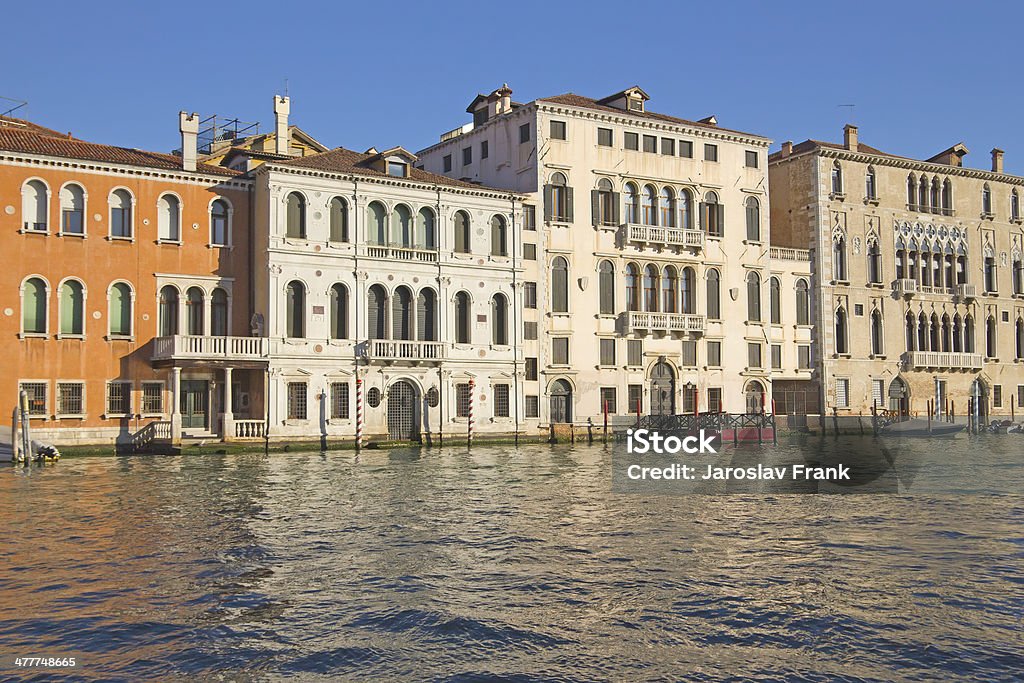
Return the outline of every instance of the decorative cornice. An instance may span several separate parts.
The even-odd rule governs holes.
[[[242,190],[251,189],[252,180],[243,176],[223,176],[198,172],[188,173],[170,170],[74,159],[0,151],[0,164],[39,166],[96,173],[106,173],[118,175],[128,175],[155,180],[160,180],[208,185],[226,186]]]
[[[399,188],[435,192],[440,189],[451,194],[473,196],[506,201],[511,199],[522,201],[526,200],[527,196],[519,193],[498,189],[465,187],[412,179],[407,179],[385,176],[365,175],[347,172],[336,172],[320,169],[263,164],[261,168],[272,166],[265,171],[300,176],[352,182],[358,181]]]

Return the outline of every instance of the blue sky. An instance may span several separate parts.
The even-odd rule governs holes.
[[[1017,45],[1024,3],[890,2],[880,3],[684,2],[322,3],[267,3],[255,1],[240,3],[17,3],[6,7],[0,96],[29,101],[28,118],[86,139],[161,151],[178,147],[177,112],[184,109],[261,121],[263,131],[272,123],[271,96],[289,84],[293,121],[328,145],[361,149],[401,144],[414,151],[434,142],[439,134],[469,120],[464,109],[475,94],[509,82],[517,102],[570,91],[598,98],[637,83],[651,95],[650,109],[692,119],[715,113],[721,126],[766,135],[774,140],[841,139],[841,125],[850,120],[860,125],[861,141],[894,153],[925,158],[961,140],[971,149],[966,165],[988,168],[991,147],[1005,148],[1007,171],[1024,174],[1024,146],[1018,129],[1024,94]]]

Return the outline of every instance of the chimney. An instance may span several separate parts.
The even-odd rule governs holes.
[[[793,147],[793,141],[786,141],[782,143],[781,150],[781,154],[783,158],[788,157],[792,155]]]
[[[197,139],[199,127],[199,120],[197,112],[190,115],[184,111],[179,111],[179,128],[181,136],[182,166],[185,171],[197,171]]]
[[[499,110],[502,114],[511,110],[511,97],[512,91],[506,83],[503,83],[503,86],[496,92],[500,96],[499,105]]]
[[[290,135],[289,131],[288,118],[290,111],[290,98],[286,96],[274,96],[275,128],[275,152],[280,155],[285,155],[289,154],[290,146]]]
[[[1003,166],[1004,151],[995,147],[991,152],[992,162],[992,172],[1001,174],[1004,173]]]
[[[854,152],[858,152],[858,130],[857,126],[850,124],[844,125],[844,147],[848,150]]]

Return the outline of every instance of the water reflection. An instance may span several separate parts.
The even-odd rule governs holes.
[[[108,679],[207,677],[220,670],[246,680],[315,675],[372,680],[605,680],[897,678],[1012,680],[1023,667],[1018,629],[1024,606],[1024,503],[1014,495],[949,495],[956,474],[922,466],[911,495],[799,496],[786,495],[670,496],[612,494],[609,455],[602,446],[538,446],[350,453],[87,459],[67,459],[52,467],[0,471],[0,496],[9,510],[0,533],[0,641],[3,652],[79,653],[78,675]],[[1007,436],[918,445],[922,453],[942,453],[967,480],[964,491],[986,490],[986,479],[998,480],[1003,490],[1021,481],[1020,443]],[[827,455],[858,445],[842,439],[780,445],[779,457],[799,457],[812,447]]]

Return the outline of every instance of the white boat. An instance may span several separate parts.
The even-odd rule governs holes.
[[[880,435],[898,437],[951,437],[965,429],[966,425],[939,421],[929,421],[925,419],[914,418],[888,425],[881,429]]]

